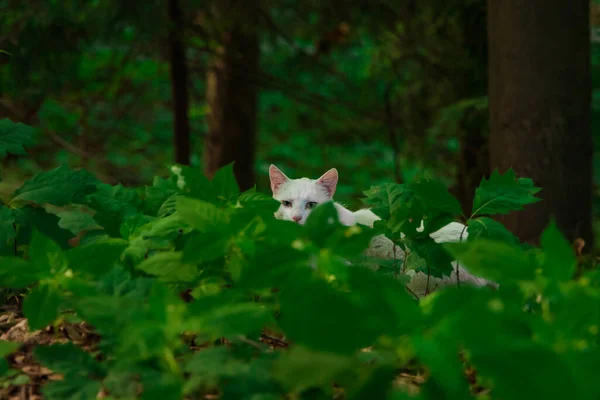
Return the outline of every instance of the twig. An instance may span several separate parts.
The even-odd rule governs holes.
[[[262,333],[261,336],[266,339],[270,340],[279,344],[283,346],[289,346],[289,343],[284,340],[268,334],[264,333]]]
[[[258,342],[255,341],[248,338],[243,335],[237,335],[238,340],[251,346],[261,351],[263,351],[265,350],[262,345]]]
[[[457,287],[460,287],[460,263],[457,259],[456,262],[456,271],[457,283]],[[462,242],[463,235],[467,227],[467,225],[465,225],[460,235],[459,242]]]
[[[418,300],[420,300],[419,296],[406,285],[405,288]]]

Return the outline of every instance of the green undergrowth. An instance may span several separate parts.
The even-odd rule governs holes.
[[[415,397],[394,383],[399,372],[414,364],[428,376],[417,397],[425,399],[460,399],[474,396],[463,372],[467,364],[477,371],[478,384],[491,390],[486,396],[501,399],[561,398],[598,399],[600,388],[595,375],[600,365],[598,335],[600,324],[600,283],[596,270],[580,270],[573,250],[552,222],[543,234],[540,249],[524,245],[491,216],[511,212],[538,201],[533,183],[510,172],[492,174],[477,190],[472,215],[462,217],[459,204],[442,183],[431,180],[375,186],[365,192],[364,203],[383,218],[374,228],[340,226],[332,204],[318,205],[304,226],[273,218],[278,203],[255,189],[240,193],[230,166],[221,169],[210,182],[199,169],[175,166],[170,177],[136,189],[104,184],[86,171],[62,167],[40,173],[22,184],[0,210],[0,285],[6,296],[23,295],[22,310],[32,330],[67,321],[87,321],[102,338],[91,354],[73,344],[37,345],[33,354],[40,363],[65,377],[42,386],[45,399],[94,399],[101,390],[112,399],[196,399],[210,393],[225,399],[317,399],[338,396],[349,399],[405,399]],[[455,258],[473,272],[500,283],[500,290],[465,286],[438,290],[418,301],[406,291],[403,270],[416,269],[438,277],[448,273]],[[382,233],[414,251],[401,260],[365,260],[363,253],[373,236]],[[439,246],[428,235],[455,219],[467,222],[468,241]],[[28,128],[4,122],[0,130],[0,155],[22,152],[30,136],[10,134]],[[259,340],[264,329],[290,343],[288,349],[273,349]],[[1,356],[10,355],[20,344],[0,341]],[[5,376],[12,374],[7,360],[1,360],[0,373]],[[191,294],[189,301],[182,300],[183,291]],[[367,268],[376,261],[380,268]]]

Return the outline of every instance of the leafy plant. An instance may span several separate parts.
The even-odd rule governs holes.
[[[300,398],[329,398],[343,391],[346,399],[413,397],[392,383],[400,371],[419,367],[430,372],[418,395],[422,398],[467,397],[470,390],[462,369],[475,367],[479,385],[492,390],[493,397],[520,398],[542,393],[549,396],[576,392],[577,398],[596,398],[600,393],[591,376],[600,359],[597,335],[600,324],[600,289],[592,272],[574,280],[576,260],[569,245],[552,222],[544,233],[541,248],[528,248],[489,215],[510,212],[537,201],[532,181],[496,172],[478,188],[471,217],[465,218],[458,204],[439,181],[423,179],[401,185],[387,183],[367,190],[364,202],[383,218],[374,228],[341,226],[332,203],[317,206],[304,226],[273,218],[278,202],[254,189],[240,193],[229,165],[209,180],[192,167],[175,166],[170,177],[139,189],[105,185],[83,170],[75,171],[63,166],[32,178],[15,191],[11,202],[0,210],[3,254],[0,258],[0,286],[21,291],[25,297],[22,310],[32,330],[76,318],[89,324],[101,340],[86,350],[72,343],[35,346],[35,359],[65,379],[45,383],[42,390],[47,399],[93,398],[101,391],[115,399],[177,399],[212,394],[239,399],[273,399],[292,394]],[[472,271],[501,283],[499,291],[463,286],[439,290],[418,301],[405,291],[406,277],[378,273],[360,265],[372,237],[382,233],[412,252],[411,267],[438,277],[448,273],[454,258]],[[456,218],[466,222],[467,241],[438,245],[429,235]],[[291,348],[274,352],[266,338],[273,337]],[[2,356],[10,355],[18,345],[3,341]],[[8,380],[15,376],[5,363],[2,370]],[[80,243],[74,247],[66,242],[77,237]]]

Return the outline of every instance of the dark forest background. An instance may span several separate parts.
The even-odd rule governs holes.
[[[427,176],[442,180],[469,210],[477,184],[494,169],[513,169],[545,189],[540,194],[545,201],[503,221],[525,241],[535,241],[551,215],[570,240],[581,237],[590,243],[600,207],[596,188],[600,173],[598,145],[600,133],[600,43],[594,32],[600,24],[600,6],[580,0],[506,0],[499,2],[480,0],[357,0],[311,1],[267,0],[256,2],[230,0],[34,1],[0,0],[0,117],[37,127],[37,141],[27,157],[10,156],[3,162],[0,196],[11,194],[27,177],[60,164],[85,167],[109,184],[148,185],[154,176],[168,176],[168,165],[176,162],[202,168],[209,177],[219,168],[235,160],[235,174],[242,190],[255,185],[268,192],[268,166],[274,162],[291,177],[317,177],[332,166],[338,168],[341,180],[335,200],[359,208],[362,192],[372,185]]]

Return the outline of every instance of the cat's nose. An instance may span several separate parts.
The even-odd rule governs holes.
[[[295,222],[299,222],[302,218],[302,216],[293,216],[292,219]]]

